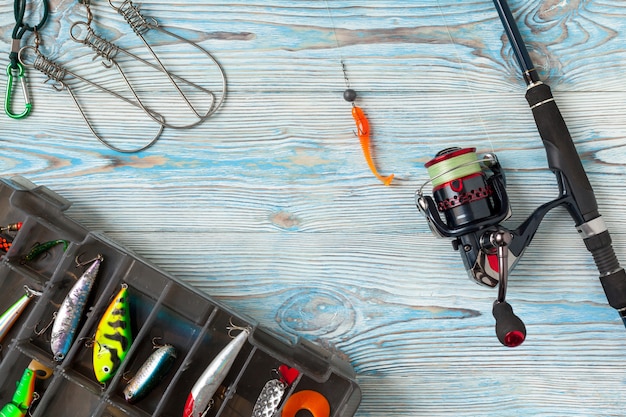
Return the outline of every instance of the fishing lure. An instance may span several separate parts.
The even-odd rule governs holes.
[[[0,233],[9,232],[16,232],[20,230],[22,228],[23,224],[22,222],[18,222],[16,223],[12,223],[5,226],[0,226]]]
[[[6,404],[0,411],[0,417],[25,417],[29,409],[37,397],[35,391],[35,384],[37,379],[47,379],[52,375],[53,371],[36,360],[33,359],[25,370],[17,386],[10,403]]]
[[[250,333],[250,328],[245,328],[232,326],[228,328],[229,334],[234,330],[242,330],[213,360],[208,366],[193,386],[186,402],[183,413],[183,417],[204,417],[210,408],[212,398],[220,385],[226,377],[236,358],[245,344]]]
[[[110,379],[115,373],[124,359],[132,343],[132,336],[129,307],[128,294],[128,285],[123,283],[122,287],[108,307],[100,321],[97,327],[94,340],[93,361],[93,367],[96,378],[100,383],[104,383]]]
[[[327,399],[319,392],[311,390],[303,390],[294,394],[286,401],[282,411],[282,417],[295,417],[300,410],[306,410],[314,417],[330,417],[330,405]]]
[[[74,285],[63,301],[57,313],[53,323],[50,343],[52,352],[55,360],[60,362],[65,357],[71,346],[89,295],[95,281],[101,263],[104,259],[102,255],[97,255],[90,265],[85,271]],[[80,263],[76,258],[77,266],[86,265]]]
[[[1,343],[21,314],[34,296],[41,296],[42,293],[31,289],[24,285],[25,294],[19,299],[0,316],[0,343]]]
[[[370,129],[369,122],[363,110],[359,107],[353,104],[352,111],[352,115],[356,123],[357,131],[361,146],[367,163],[370,169],[377,179],[379,179],[386,186],[390,185],[394,177],[394,173],[386,177],[381,175],[380,175],[374,163],[371,153],[370,147],[371,143],[370,138]],[[343,97],[347,97],[345,93]],[[356,97],[356,92],[354,96]]]
[[[0,235],[0,250],[6,253],[12,247],[13,239],[11,236]],[[21,229],[23,222],[17,222],[19,223],[14,223],[4,226],[0,226],[0,233],[15,232],[19,231]]]
[[[35,391],[35,386],[36,376],[35,371],[27,368],[24,372],[17,386],[10,403],[6,404],[0,411],[0,417],[23,417],[27,415],[28,410],[34,399]]]
[[[176,359],[177,355],[176,349],[171,344],[166,344],[162,346],[156,347],[156,349],[141,366],[133,378],[128,383],[123,392],[125,399],[130,403],[134,403],[145,397],[165,376],[171,369]]]
[[[287,389],[297,378],[300,372],[293,368],[290,368],[285,365],[281,365],[278,369],[279,378],[268,381],[263,388],[255,404],[251,417],[272,417],[274,416]]]
[[[20,262],[23,264],[34,260],[43,254],[49,251],[54,247],[58,245],[63,245],[63,253],[67,250],[70,242],[62,239],[53,240],[35,245],[29,252],[20,259]]]
[[[384,176],[380,175],[374,163],[371,151],[371,143],[369,122],[362,109],[354,104],[357,97],[357,92],[350,87],[350,81],[348,77],[345,64],[340,52],[340,62],[346,87],[343,96],[344,100],[352,104],[352,115],[357,127],[357,132],[365,159],[371,171],[377,179],[387,186],[393,181],[394,175]],[[337,51],[339,51],[340,47],[333,19],[328,1],[326,0],[326,6],[328,15],[331,21]]]

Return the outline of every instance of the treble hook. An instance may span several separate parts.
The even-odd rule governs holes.
[[[39,330],[37,328],[38,324],[36,325],[35,326],[33,330],[35,335],[38,336],[40,336],[46,332],[53,324],[56,318],[57,314],[57,312],[54,312],[50,321],[43,329]]]
[[[80,254],[75,258],[76,268],[81,267],[92,263],[96,261],[103,261],[104,259],[103,255],[99,254],[95,255],[97,256],[92,259],[87,261],[81,261],[80,258]]]
[[[32,108],[32,104],[30,100],[28,89],[26,85],[24,66],[20,63],[17,63],[15,68],[12,64],[7,65],[6,73],[8,78],[5,99],[5,113],[10,117],[14,119],[21,119],[27,116],[30,112]],[[12,91],[15,77],[20,82],[24,99],[24,110],[20,113],[13,113],[12,108]],[[15,75],[14,72],[18,72]]]
[[[232,316],[229,321],[229,326],[226,327],[228,333],[227,333],[229,337],[234,338],[233,333],[233,331],[238,331],[236,330],[250,332],[251,328],[248,326],[238,326],[234,324]]]

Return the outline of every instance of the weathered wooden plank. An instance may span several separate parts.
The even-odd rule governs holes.
[[[490,308],[496,292],[472,284],[448,241],[434,239],[414,205],[414,192],[427,179],[423,164],[441,149],[455,144],[497,152],[506,172],[514,214],[509,224],[519,224],[536,206],[556,196],[556,187],[524,97],[524,86],[490,0],[428,0],[419,2],[330,0],[331,20],[325,1],[188,0],[183,3],[157,0],[140,5],[144,12],[211,51],[227,71],[229,91],[222,110],[193,130],[166,130],[156,146],[139,155],[122,155],[105,149],[92,137],[67,95],[42,84],[43,75],[30,70],[27,77],[36,108],[28,119],[15,121],[0,116],[0,175],[22,175],[52,188],[74,202],[70,214],[91,229],[102,230],[156,264],[283,335],[309,338],[340,352],[355,366],[365,394],[358,416],[454,415],[623,415],[622,377],[624,329],[605,299],[592,261],[563,209],[550,214],[511,276],[510,301],[528,326],[529,338],[519,350],[502,349],[494,336]],[[619,0],[583,1],[509,1],[543,77],[550,83],[582,157],[620,259],[626,260],[624,185],[626,139],[623,34],[626,30],[626,10]],[[61,64],[107,87],[126,92],[118,73],[92,61],[93,53],[68,38],[71,25],[87,16],[80,2],[52,1],[52,20],[42,33],[42,49]],[[91,86],[75,82],[71,87],[105,132],[127,144],[144,142],[153,125],[105,97]],[[359,149],[349,105],[340,98],[344,87],[341,59],[371,123],[377,164],[383,173],[394,172],[399,178],[391,188],[382,187],[370,174]],[[216,88],[215,81],[189,49],[155,32],[148,37],[170,69]],[[174,103],[168,111],[185,116],[168,85],[143,66],[120,55],[119,60],[137,90],[153,102]],[[139,40],[106,2],[93,2],[96,29],[126,49],[145,55]],[[0,3],[0,51],[8,51],[13,15],[11,2]],[[0,67],[6,67],[6,55],[0,54]]]

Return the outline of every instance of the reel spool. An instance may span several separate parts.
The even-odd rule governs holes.
[[[491,287],[499,286],[499,293],[492,310],[496,323],[496,333],[503,346],[514,347],[519,345],[525,340],[526,332],[524,324],[513,312],[512,308],[506,301],[508,273],[518,258],[518,253],[511,254],[508,249],[513,239],[513,233],[501,227],[500,223],[510,216],[509,202],[505,188],[505,178],[495,154],[488,154],[479,159],[474,148],[462,148],[454,147],[442,150],[431,160],[425,164],[430,178],[416,193],[416,205],[426,218],[433,233],[439,237],[453,237],[453,248],[460,253],[470,277],[477,283]],[[423,190],[428,183],[432,183],[432,197],[424,195]]]
[[[491,154],[484,155],[479,161],[474,148],[462,148],[455,147],[442,150],[431,160],[425,164],[431,179],[421,186],[416,195],[417,206],[425,215],[434,233],[442,237],[457,237],[497,224],[509,216],[509,207],[505,187],[505,179],[495,155]],[[428,183],[432,183],[434,197],[424,196],[422,191]],[[439,213],[444,213],[445,223],[441,218]]]
[[[433,194],[438,210],[444,214],[447,224],[452,228],[457,228],[494,215],[495,211],[493,202],[489,197],[493,195],[493,189],[486,181],[486,177],[483,173],[474,148],[448,148],[438,153],[435,158],[425,164],[432,182]]]

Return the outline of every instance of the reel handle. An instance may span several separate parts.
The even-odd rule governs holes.
[[[520,318],[514,314],[512,307],[505,301],[496,301],[493,306],[492,313],[496,322],[495,329],[498,339],[504,346],[511,347],[516,347],[522,344],[526,337],[526,329],[524,324]]]

